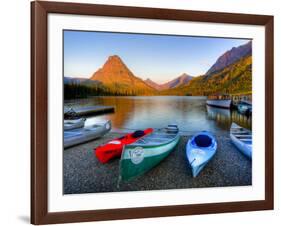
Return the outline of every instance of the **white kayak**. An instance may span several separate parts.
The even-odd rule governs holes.
[[[99,123],[89,126],[82,128],[72,130],[68,131],[64,131],[64,148],[66,148],[77,145],[83,143],[99,138],[103,136],[111,130],[111,121],[109,120],[104,123]]]
[[[249,130],[240,126],[235,123],[232,123],[230,130],[230,137],[234,145],[245,155],[249,158],[252,159],[252,132]]]
[[[190,139],[188,141],[186,147],[186,152],[187,158],[192,170],[193,177],[196,177],[211,159],[212,159],[216,152],[217,148],[217,142],[215,138],[211,133],[206,131],[202,131],[194,136]]]
[[[84,127],[86,119],[87,118],[79,118],[81,119],[65,120],[64,121],[64,131],[71,130]]]

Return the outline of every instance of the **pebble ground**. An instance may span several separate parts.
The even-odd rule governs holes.
[[[121,135],[116,133],[110,132],[100,139],[64,150],[63,159],[64,185],[64,194],[96,193],[101,192],[132,191],[149,190],[181,189],[186,188],[221,187],[228,186],[244,186],[252,184],[252,164],[250,160],[237,150],[231,141],[227,133],[216,135],[218,146],[217,152],[214,157],[205,167],[196,178],[193,178],[189,165],[186,159],[185,150],[186,141],[192,136],[182,136],[179,143],[172,153],[157,166],[142,176],[129,182],[121,182],[118,187],[119,163],[119,159],[115,159],[106,164],[101,164],[97,159],[93,153],[93,149],[99,145]]]

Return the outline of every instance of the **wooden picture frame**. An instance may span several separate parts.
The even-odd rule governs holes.
[[[240,14],[196,11],[165,9],[132,7],[101,5],[54,2],[36,1],[31,3],[31,224],[44,224],[78,222],[123,219],[155,217],[188,215],[197,214],[220,213],[244,211],[268,210],[273,209],[274,196],[273,191],[273,142],[274,137],[273,118],[273,89],[274,85],[273,78],[273,16]],[[110,17],[137,18],[202,22],[235,24],[252,25],[261,25],[265,27],[265,95],[265,131],[265,200],[219,203],[197,204],[154,207],[125,208],[119,209],[95,210],[67,212],[48,212],[48,112],[48,78],[47,67],[48,63],[47,50],[47,39],[48,13],[103,16]]]

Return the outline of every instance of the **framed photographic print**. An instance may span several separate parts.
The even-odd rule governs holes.
[[[180,10],[36,1],[31,3],[31,147],[31,223],[42,224],[185,215],[273,209],[273,16],[223,13]]]

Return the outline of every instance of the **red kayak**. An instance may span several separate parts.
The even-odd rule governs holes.
[[[94,148],[95,154],[96,156],[101,163],[106,163],[110,160],[117,157],[120,157],[124,146],[125,145],[133,143],[139,139],[153,132],[153,128],[149,128],[145,130],[139,130],[129,134],[127,134],[124,136],[110,141],[104,145],[100,146],[95,149]]]

